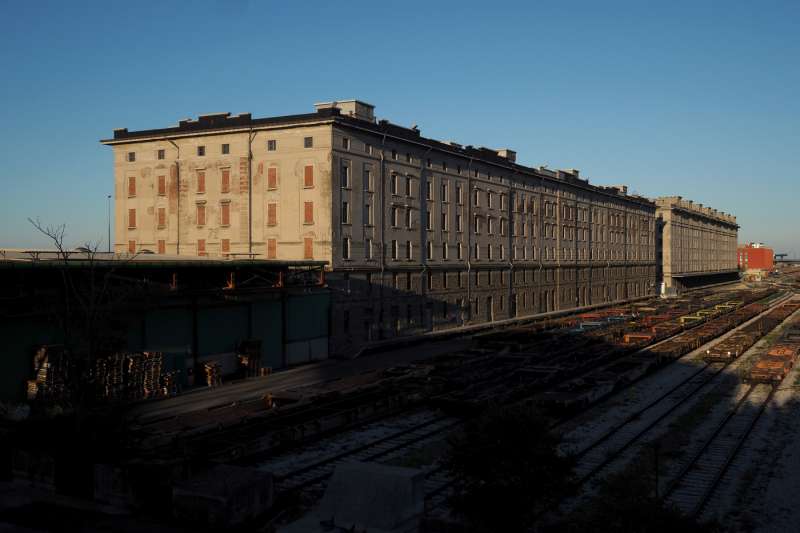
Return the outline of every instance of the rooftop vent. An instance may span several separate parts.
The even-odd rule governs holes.
[[[497,155],[511,162],[516,162],[516,152],[507,148],[497,149]]]
[[[345,100],[341,101],[324,102],[314,104],[316,110],[335,108],[339,109],[342,115],[350,116],[362,120],[371,122],[375,122],[374,109],[373,105],[357,100]]]

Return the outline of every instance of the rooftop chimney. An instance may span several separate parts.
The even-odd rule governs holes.
[[[350,100],[337,101],[318,103],[314,104],[316,110],[335,108],[339,109],[342,115],[349,116],[362,120],[371,122],[375,122],[374,109],[373,105],[357,100],[352,99]]]
[[[516,162],[516,152],[507,148],[497,149],[497,155],[511,162]]]

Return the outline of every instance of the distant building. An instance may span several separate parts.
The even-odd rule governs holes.
[[[659,198],[655,200],[657,207],[656,216],[659,229],[658,234],[657,253],[659,254],[660,278],[662,284],[662,293],[673,293],[705,285],[731,281],[738,279],[736,254],[738,227],[736,217],[677,196]]]
[[[765,246],[763,243],[748,243],[737,248],[738,263],[739,269],[746,272],[755,270],[764,271],[771,271],[774,267],[774,249]]]

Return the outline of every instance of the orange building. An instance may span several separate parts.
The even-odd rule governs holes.
[[[765,246],[761,243],[749,243],[745,245],[738,247],[737,252],[739,269],[747,271],[750,270],[772,270],[774,266],[774,250]]]

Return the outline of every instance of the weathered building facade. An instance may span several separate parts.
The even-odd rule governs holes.
[[[657,246],[661,271],[659,277],[662,282],[662,291],[666,293],[678,292],[693,287],[734,280],[738,278],[737,251],[738,227],[736,217],[685,199],[679,196],[657,198],[658,242]]]
[[[513,151],[471,147],[424,138],[417,129],[374,120],[373,106],[357,101],[319,104],[315,113],[255,120],[249,115],[209,115],[181,122],[177,127],[137,132],[115,129],[114,138],[102,142],[114,148],[116,191],[116,252],[145,250],[185,255],[254,255],[261,258],[326,260],[329,265],[328,281],[333,291],[332,333],[334,350],[347,353],[370,341],[625,300],[656,293],[655,203],[619,188],[592,186],[575,170],[557,171],[518,165]]]

